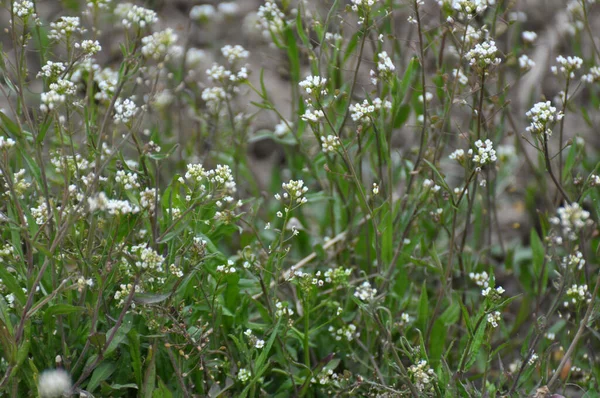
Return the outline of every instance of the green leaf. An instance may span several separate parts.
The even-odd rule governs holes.
[[[409,117],[411,108],[409,104],[403,104],[398,107],[398,108],[395,113],[393,121],[393,128],[397,129],[398,128],[402,127]]]
[[[462,370],[463,371],[467,371],[474,363],[478,355],[485,336],[485,331],[488,323],[484,320],[480,322],[474,336],[473,337],[466,364]]]
[[[431,334],[429,345],[429,358],[433,367],[435,368],[439,362],[445,347],[445,342],[448,330],[447,326],[440,316],[435,322],[432,329]]]
[[[427,291],[426,282],[424,281],[421,289],[421,293],[419,301],[419,307],[417,320],[416,324],[418,328],[423,332],[426,328],[428,319],[429,309],[429,305]]]
[[[146,359],[147,366],[145,371],[143,384],[142,387],[141,396],[145,398],[152,398],[155,387],[156,371],[156,341],[153,345],[148,348],[148,355]]]
[[[116,369],[115,363],[110,362],[103,362],[95,369],[87,386],[86,391],[92,392],[99,386],[101,382],[108,379]]]
[[[129,345],[129,349],[132,360],[132,365],[137,386],[141,388],[142,384],[142,369],[141,350],[139,338],[139,335],[135,329],[133,329],[127,334]]]
[[[535,229],[531,229],[530,236],[530,242],[532,253],[532,258],[534,273],[537,277],[541,278],[545,281],[547,278],[547,270],[543,273],[546,275],[542,275],[544,264],[545,251],[544,246]],[[542,289],[545,289],[546,285],[543,281],[542,284]],[[542,294],[543,292],[538,292],[538,294]]]
[[[155,304],[160,303],[168,299],[171,295],[171,293],[156,294],[152,293],[135,293],[133,297],[133,301],[137,303],[148,305],[149,304]]]
[[[0,119],[5,129],[12,134],[15,138],[20,136],[20,130],[17,124],[8,117],[5,113],[1,112],[0,113]]]

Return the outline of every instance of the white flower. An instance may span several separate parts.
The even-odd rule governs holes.
[[[301,119],[305,121],[307,121],[315,123],[317,122],[325,116],[323,111],[321,110],[314,110],[310,108],[308,108],[302,116],[301,114]]]
[[[319,93],[325,95],[326,91],[324,88],[328,79],[317,76],[308,75],[304,80],[299,83],[299,86],[304,89],[307,94],[311,94],[318,95]]]
[[[156,32],[149,36],[142,38],[142,46],[141,50],[142,54],[148,58],[152,58],[155,60],[159,60],[167,56],[172,45],[174,45],[178,37],[170,27],[164,30],[165,31]]]
[[[35,10],[35,6],[33,2],[28,0],[23,0],[19,1],[15,1],[13,4],[13,14],[20,18],[24,19],[30,16],[33,16],[33,18],[36,18]]]
[[[373,299],[377,293],[377,289],[371,287],[371,285],[368,281],[364,281],[358,288],[357,286],[354,296],[358,298],[362,301],[367,302]]]
[[[435,378],[435,374],[433,370],[429,367],[427,361],[421,360],[415,365],[411,365],[408,369],[409,374],[414,381],[416,387],[421,393],[431,388],[431,381]]]
[[[136,105],[134,101],[134,97],[130,97],[130,98],[123,100],[120,98],[117,99],[114,106],[115,112],[114,118],[115,123],[119,124],[120,123],[125,124],[129,123],[138,111],[138,107]]]
[[[530,43],[533,43],[537,38],[537,33],[536,33],[532,31],[523,31],[521,35],[523,41]]]
[[[42,398],[61,397],[65,394],[69,394],[72,386],[71,377],[68,372],[62,369],[53,369],[44,371],[39,375],[38,386],[38,392]]]
[[[238,372],[238,377],[237,375],[238,380],[244,383],[249,380],[251,376],[251,372],[248,370],[244,368],[241,368]]]
[[[560,66],[552,66],[551,69],[552,73],[556,75],[559,71],[565,76],[571,78],[575,77],[574,71],[580,69],[584,61],[580,58],[575,56],[562,57],[564,56],[560,55],[556,59],[559,65]]]
[[[15,141],[13,139],[9,138],[5,138],[4,136],[0,136],[0,150],[6,150],[11,148],[15,145]]]
[[[63,16],[56,22],[51,23],[50,26],[51,29],[48,35],[48,38],[58,40],[65,39],[69,37],[74,33],[84,33],[85,29],[80,28],[80,21],[79,17],[75,17]]]
[[[259,26],[266,32],[279,32],[283,29],[285,16],[279,8],[276,3],[270,0],[267,0],[264,5],[261,5],[258,10],[257,17]]]
[[[260,349],[262,349],[264,347],[265,343],[265,341],[260,339],[257,339],[256,343],[255,344],[255,348]]]
[[[384,101],[379,98],[374,98],[371,104],[366,98],[362,103],[351,104],[349,108],[351,115],[352,120],[356,122],[369,122],[374,114],[378,111],[382,109],[391,109],[392,105],[390,101]]]
[[[291,203],[295,203],[299,205],[306,203],[307,199],[303,195],[308,191],[308,187],[304,185],[304,180],[290,180],[286,183],[283,183],[282,186],[285,192],[283,195],[284,199],[289,197]]]
[[[51,83],[49,86],[50,91],[41,94],[41,103],[40,108],[43,112],[47,112],[53,110],[59,105],[65,102],[67,97],[76,93],[76,87],[74,83],[69,80],[65,79],[58,79],[55,83]]]
[[[331,152],[335,152],[340,145],[341,145],[340,141],[338,137],[334,135],[328,135],[327,137],[323,136],[320,138],[322,147],[322,151],[326,153]]]
[[[600,67],[596,66],[592,66],[594,67],[591,67],[588,74],[582,76],[582,80],[587,83],[594,83],[600,81]]]
[[[208,21],[216,17],[216,10],[214,6],[210,4],[203,4],[201,5],[197,5],[191,8],[189,16],[192,20],[199,21]]]
[[[157,22],[158,20],[157,14],[152,10],[129,3],[120,3],[115,9],[114,14],[121,18],[122,25],[129,28],[135,25],[140,28],[144,28]]]
[[[460,68],[458,69],[453,69],[452,76],[456,79],[458,80],[459,84],[463,85],[467,85],[469,81],[468,77],[464,74],[462,69]]]
[[[121,185],[127,190],[130,190],[134,188],[138,188],[141,186],[137,180],[137,174],[131,172],[127,172],[124,170],[118,170],[115,177],[115,181]]]
[[[100,44],[97,40],[85,40],[80,43],[75,43],[75,48],[80,49],[82,50],[86,57],[92,56],[101,51],[102,48]]]
[[[238,13],[239,9],[238,3],[234,2],[222,2],[218,4],[218,11],[223,15],[227,17],[229,17],[233,16]]]
[[[53,81],[57,79],[66,69],[65,65],[61,62],[57,62],[47,61],[45,65],[42,67],[40,72],[38,72],[37,77],[45,77],[49,78]]]
[[[485,287],[487,288],[489,283],[489,275],[484,271],[480,273],[475,273],[471,272],[469,275],[470,279],[474,281],[478,286]]]
[[[557,112],[556,108],[552,106],[550,100],[545,102],[538,102],[525,114],[530,120],[530,126],[526,128],[526,131],[535,134],[545,134],[549,136],[553,133],[549,126],[556,121],[561,120],[563,116],[562,112]]]
[[[498,322],[499,322],[501,318],[501,314],[499,311],[495,311],[495,312],[488,314],[487,319],[488,323],[492,325],[491,326],[495,328],[498,327]]]
[[[521,71],[525,71],[529,70],[535,66],[535,62],[529,58],[526,54],[524,54],[520,56],[518,60]]]
[[[493,148],[492,141],[488,139],[484,142],[478,139],[475,143],[476,150],[475,151],[472,158],[474,162],[482,166],[489,163],[497,161],[496,152]],[[471,150],[468,152],[471,153]]]
[[[498,51],[495,42],[490,40],[477,45],[466,53],[465,58],[469,61],[470,65],[478,67],[482,69],[486,69],[494,65],[498,65],[502,60],[495,55]]]

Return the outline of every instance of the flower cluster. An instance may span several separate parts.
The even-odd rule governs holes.
[[[566,293],[568,300],[563,302],[564,307],[575,306],[582,303],[589,303],[591,300],[591,295],[588,289],[588,285],[581,285],[573,284],[567,291]]]
[[[144,28],[157,22],[158,18],[155,11],[129,3],[120,3],[115,9],[114,14],[121,18],[121,22],[124,27],[129,28],[135,25],[137,27]]]
[[[147,209],[150,213],[154,212],[156,206],[155,201],[156,203],[156,189],[152,188],[147,188],[140,192],[140,204],[143,209]]]
[[[366,122],[370,121],[371,116],[377,111],[381,110],[382,108],[387,109],[391,109],[392,105],[390,101],[384,101],[379,98],[375,98],[370,104],[366,99],[361,103],[354,104],[350,105],[349,109],[351,113],[351,117],[353,121],[358,122]]]
[[[138,112],[138,108],[134,101],[135,97],[130,97],[130,98],[123,100],[120,98],[116,99],[114,107],[115,113],[113,118],[116,124],[121,124],[119,123],[125,124],[129,123],[132,119]]]
[[[494,311],[496,312],[490,313],[488,314],[487,318],[487,322],[494,328],[498,327],[498,323],[501,319],[501,313],[498,311]]]
[[[54,81],[66,70],[66,66],[61,62],[57,62],[47,61],[45,65],[42,67],[40,72],[38,72],[37,77],[44,77],[48,78],[50,82]]]
[[[249,56],[249,52],[240,45],[231,46],[233,45],[226,45],[221,48],[221,53],[227,60],[231,65],[238,61],[247,59]]]
[[[360,333],[356,332],[357,328],[353,323],[348,325],[337,329],[332,326],[329,327],[328,330],[336,341],[340,341],[344,338],[348,342],[356,338],[360,337]]]
[[[36,18],[35,10],[35,6],[33,2],[28,0],[22,0],[20,1],[15,1],[13,4],[13,14],[20,18],[25,19],[31,16],[31,17]]]
[[[136,173],[128,172],[124,170],[118,170],[115,177],[115,181],[124,187],[125,189],[130,190],[134,188],[138,188],[141,186],[137,180],[137,176],[138,177]]]
[[[413,380],[416,388],[421,392],[423,392],[431,388],[432,388],[432,382],[435,377],[434,371],[428,365],[427,361],[421,359],[416,365],[411,365],[408,369],[409,374]]]
[[[324,112],[321,110],[316,110],[309,108],[305,111],[305,113],[301,115],[301,119],[305,121],[316,123],[317,122],[325,116]]]
[[[191,8],[189,15],[191,19],[195,21],[202,22],[208,21],[215,17],[216,13],[215,7],[211,4],[200,4],[202,5],[197,5]]]
[[[126,200],[109,199],[104,202],[101,201],[96,203],[97,207],[99,204],[100,206],[105,205],[102,207],[98,207],[99,210],[106,210],[110,215],[114,215],[118,216],[123,215],[134,214],[139,213],[140,209],[139,207]],[[90,204],[90,208],[92,208],[91,203],[87,202]]]
[[[300,205],[308,202],[307,198],[303,195],[308,191],[308,187],[304,185],[304,180],[291,180],[286,183],[282,183],[282,187],[284,191],[283,195],[276,194],[275,197],[278,201],[282,198],[287,199],[289,198],[292,203],[294,202]]]
[[[586,261],[583,257],[583,253],[577,250],[572,254],[567,255],[569,256],[564,257],[562,263],[563,267],[568,268],[566,267],[573,268],[579,270],[583,269],[585,265]]]
[[[251,377],[251,371],[245,368],[240,368],[242,369],[239,369],[237,377],[240,382],[244,383],[248,381]]]
[[[13,139],[9,138],[5,138],[4,136],[0,136],[0,150],[6,150],[11,148],[15,145],[15,141]]]
[[[142,38],[142,46],[141,51],[144,56],[159,61],[168,55],[170,49],[175,43],[178,37],[170,27],[162,31],[153,33],[152,35]]]
[[[535,62],[529,58],[525,53],[518,58],[519,66],[522,71],[526,71],[531,69],[535,66]]]
[[[468,153],[472,158],[473,162],[477,164],[479,167],[488,164],[497,161],[496,152],[493,147],[491,140],[487,139],[485,141],[477,140],[474,144],[476,148],[474,152],[471,148]]]
[[[338,268],[332,269],[328,269],[324,274],[325,280],[327,283],[340,284],[348,284],[348,279],[352,272],[351,268]]]
[[[476,46],[465,54],[465,57],[469,62],[471,66],[485,70],[492,66],[497,65],[502,61],[496,55],[498,51],[494,41],[487,41],[485,42],[476,44]]]
[[[80,21],[79,17],[73,17],[63,16],[56,22],[51,23],[50,26],[51,29],[48,35],[49,39],[59,40],[66,39],[70,38],[73,33],[85,33],[85,29],[80,27]]]
[[[536,40],[538,36],[537,33],[536,33],[532,31],[523,31],[521,35],[522,38],[524,42],[531,43],[532,43]]]
[[[582,76],[582,81],[586,82],[587,83],[594,83],[600,81],[600,67],[596,66],[592,66],[594,67],[591,67],[588,73]]]
[[[112,0],[88,0],[87,5],[88,8],[107,9]]]
[[[590,218],[590,213],[582,208],[580,206],[577,202],[571,204],[567,204],[563,207],[560,207],[557,211],[557,216],[553,217],[549,220],[552,224],[560,227],[562,231],[563,236],[572,241],[576,240],[578,232],[582,230],[586,226],[592,224],[592,220]]]
[[[373,300],[377,293],[377,289],[373,288],[369,282],[368,281],[364,281],[361,285],[357,287],[355,291],[354,296],[360,299],[361,301],[366,302]]]
[[[337,136],[333,135],[327,135],[329,136],[324,136],[320,137],[322,149],[322,151],[326,153],[330,152],[334,152],[338,149],[341,144],[339,139]]]
[[[525,114],[530,120],[530,124],[525,130],[533,134],[545,134],[549,136],[553,133],[550,128],[550,124],[556,121],[560,121],[563,116],[562,112],[557,112],[556,108],[552,106],[550,100],[545,102],[538,102]]]
[[[120,284],[119,289],[115,292],[114,299],[119,301],[118,302],[117,306],[121,307],[125,304],[129,296],[133,290],[138,293],[142,291],[139,285],[135,285],[135,289],[131,283],[128,284]],[[132,300],[131,304],[131,308],[135,308],[135,304]]]
[[[285,16],[279,8],[276,3],[270,0],[267,0],[264,5],[261,5],[258,10],[257,16],[258,22],[259,27],[262,28],[265,33],[274,33],[281,32],[284,26],[284,22]]]
[[[81,49],[86,58],[94,55],[101,51],[102,48],[100,44],[97,40],[84,40],[80,43],[75,43],[74,47],[77,49]]]
[[[371,81],[375,86],[380,78],[386,80],[392,77],[396,68],[386,51],[384,51],[377,54],[377,71],[373,70],[370,71]]]
[[[40,108],[43,112],[47,112],[53,110],[58,106],[66,101],[67,96],[76,94],[76,87],[74,83],[69,80],[65,79],[59,79],[54,83],[49,84],[49,91],[41,94],[41,103]]]
[[[303,81],[299,82],[299,86],[304,89],[307,94],[316,96],[321,95],[326,95],[327,91],[325,87],[327,83],[327,79],[319,76],[315,76],[309,75]]]
[[[569,56],[565,58],[560,54],[556,59],[558,66],[552,66],[551,70],[553,74],[557,75],[559,71],[566,77],[571,78],[575,78],[575,71],[581,68],[583,61],[582,59],[576,56]]]
[[[277,301],[275,305],[276,310],[275,313],[276,317],[280,317],[284,316],[291,317],[294,313],[294,311],[290,308],[289,308],[287,302],[284,306],[283,302]]]
[[[371,10],[372,7],[376,4],[376,0],[351,0],[351,9],[356,12],[360,11],[359,10],[359,9],[363,11],[363,12],[367,12]]]

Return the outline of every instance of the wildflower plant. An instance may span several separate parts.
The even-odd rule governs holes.
[[[597,3],[575,0],[551,10],[565,17],[564,33],[549,41],[546,31],[525,17],[541,11],[494,0],[352,0],[348,2],[232,1],[211,4],[98,0],[59,2],[13,0],[1,2],[5,35],[0,61],[0,395],[12,396],[297,396],[492,397],[594,394],[599,390],[598,335],[600,176],[595,134],[600,94],[599,44],[594,32]]]

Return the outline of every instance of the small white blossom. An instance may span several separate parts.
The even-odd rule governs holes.
[[[524,41],[528,43],[532,43],[536,40],[538,35],[535,32],[531,31],[523,31],[521,35],[521,36],[523,40]]]
[[[152,10],[129,3],[121,3],[116,6],[114,13],[121,18],[121,24],[127,28],[134,26],[142,28],[149,26],[157,22],[158,20],[157,14]]]
[[[341,144],[339,139],[337,136],[333,135],[328,135],[327,137],[323,136],[319,139],[321,140],[322,151],[326,153],[330,152],[334,152],[338,149]]]
[[[113,118],[116,124],[125,124],[129,123],[132,119],[138,112],[138,108],[134,101],[134,96],[124,100],[120,98],[117,99],[114,106],[115,113]]]
[[[155,60],[159,60],[165,57],[169,54],[169,50],[175,43],[178,37],[171,28],[168,28],[163,31],[152,33],[154,34],[142,38],[142,46],[141,51],[144,56]]]
[[[501,314],[499,311],[495,311],[495,312],[488,314],[487,319],[488,323],[492,325],[491,326],[495,328],[498,327],[498,323],[501,319]]]
[[[371,287],[371,285],[368,281],[364,281],[360,286],[356,288],[354,295],[354,296],[358,298],[362,301],[366,302],[370,301],[374,298],[377,293],[377,289]]]
[[[575,71],[581,68],[583,61],[582,59],[576,56],[569,56],[565,58],[561,54],[555,59],[560,66],[552,66],[551,69],[552,73],[556,75],[560,71],[565,77],[574,78],[575,76]]]
[[[520,56],[518,60],[520,69],[523,71],[526,71],[531,69],[535,66],[535,62],[529,58],[526,54],[524,54]]]
[[[537,102],[526,114],[530,121],[530,125],[526,129],[526,131],[535,134],[545,134],[548,136],[552,135],[551,124],[562,119],[563,115],[562,112],[557,112],[556,108],[552,106],[550,101],[544,102]]]
[[[498,51],[494,41],[487,41],[485,42],[476,44],[476,46],[465,54],[465,57],[469,62],[471,66],[475,66],[484,70],[492,66],[497,65],[502,61],[496,55]]]

